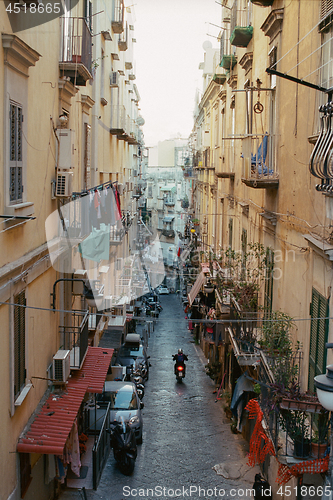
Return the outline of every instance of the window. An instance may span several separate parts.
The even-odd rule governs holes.
[[[242,228],[241,241],[242,258],[241,263],[241,279],[246,280],[246,274],[247,254],[247,230]]]
[[[152,192],[152,187],[150,184],[148,187],[148,198],[152,198],[153,197]]]
[[[90,187],[90,182],[91,160],[91,126],[85,122],[84,126],[85,130],[85,136],[84,157],[84,188],[86,189]]]
[[[273,288],[273,282],[274,260],[274,253],[271,248],[267,248],[266,253],[266,261],[265,278],[264,301],[264,317],[266,318],[270,317],[270,313],[272,312]]]
[[[10,169],[10,204],[22,201],[23,188],[22,179],[22,155],[22,127],[23,117],[22,106],[10,100],[10,114],[9,118],[10,122],[10,134],[9,138],[10,142],[9,147]]]
[[[326,358],[325,343],[327,342],[328,334],[329,303],[327,299],[320,294],[314,287],[312,290],[312,300],[310,306],[311,323],[310,340],[309,366],[308,387],[310,391],[315,392],[314,381],[314,377],[325,372],[326,368]]]
[[[26,375],[25,352],[25,306],[26,302],[25,295],[25,291],[21,291],[18,295],[14,296],[14,336],[14,397],[16,398],[20,393],[25,384]]]
[[[321,47],[322,51],[321,56],[322,56],[321,65],[320,84],[326,88],[331,88],[333,84],[333,60],[332,62],[333,54],[333,0],[321,0],[320,17],[321,22],[318,29],[321,31]]]
[[[229,226],[228,224],[229,232],[229,246],[230,250],[232,250],[233,236],[233,221],[230,217],[229,222]]]

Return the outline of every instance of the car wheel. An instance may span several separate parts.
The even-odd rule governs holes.
[[[142,432],[140,437],[136,439],[136,443],[139,445],[141,445],[143,441]]]

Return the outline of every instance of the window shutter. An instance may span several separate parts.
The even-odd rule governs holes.
[[[326,358],[325,343],[327,342],[328,334],[328,326],[329,306],[328,300],[326,299],[313,288],[312,292],[311,315],[312,320],[311,323],[310,344],[309,361],[309,366],[308,387],[310,391],[314,392],[315,389],[314,384],[314,378],[315,376],[325,372],[326,366]]]
[[[333,0],[321,0],[320,16],[320,20],[323,20],[333,9]]]

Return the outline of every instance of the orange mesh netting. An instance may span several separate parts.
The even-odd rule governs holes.
[[[323,459],[317,459],[310,461],[306,461],[296,464],[289,468],[288,466],[280,463],[279,466],[278,473],[276,481],[281,485],[286,484],[290,480],[292,476],[299,477],[306,473],[312,474],[328,472],[329,455]]]
[[[266,434],[262,426],[263,413],[256,399],[250,400],[245,409],[249,411],[249,419],[256,419],[254,430],[249,445],[248,465],[253,466],[257,464],[263,463],[267,455],[270,454],[276,456],[273,444]],[[329,455],[325,458],[306,461],[296,464],[291,467],[287,465],[279,463],[278,473],[276,481],[281,485],[285,484],[290,480],[292,476],[298,477],[306,473],[312,474],[328,472]],[[262,442],[264,442],[264,446],[262,448]]]
[[[274,447],[271,441],[267,436],[263,429],[261,422],[263,417],[263,413],[260,408],[258,401],[255,399],[251,399],[248,403],[245,409],[249,411],[249,419],[253,419],[256,418],[256,421],[254,429],[249,445],[248,465],[253,466],[264,462],[267,455],[268,454],[275,456],[275,452]],[[262,448],[262,441],[264,441],[264,445]]]

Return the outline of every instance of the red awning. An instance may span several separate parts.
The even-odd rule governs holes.
[[[36,416],[31,424],[21,436],[18,442],[17,451],[23,453],[36,453],[62,455],[66,441],[78,412],[86,392],[100,393],[101,394],[114,349],[110,349],[95,347],[88,347],[87,353],[82,368],[78,371],[74,372],[69,379],[65,389],[58,393],[55,392],[50,395]]]
[[[190,305],[191,306],[194,301],[202,285],[205,281],[205,276],[203,272],[201,272],[198,276],[191,290],[188,295],[189,306]]]

